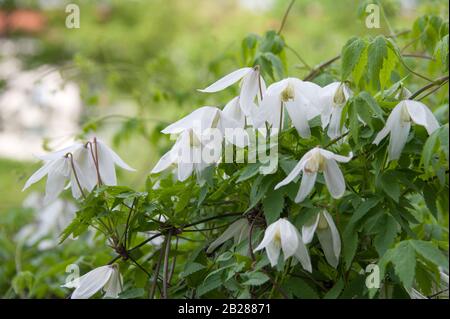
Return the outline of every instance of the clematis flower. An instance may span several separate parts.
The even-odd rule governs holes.
[[[80,142],[61,150],[41,157],[39,158],[45,161],[44,165],[33,174],[27,181],[22,191],[24,190],[44,177],[47,176],[46,188],[44,202],[45,204],[49,203],[58,197],[60,193],[64,190],[66,181],[69,180],[73,198],[79,198],[81,194],[80,186],[83,189],[88,189],[90,184],[85,175],[80,168],[75,159],[80,152],[82,152],[83,146]]]
[[[220,91],[232,85],[242,79],[240,94],[240,101],[243,110],[246,116],[252,116],[256,106],[254,102],[257,97],[260,99],[262,94],[264,94],[266,88],[264,80],[260,74],[259,66],[252,67],[246,67],[236,70],[220,79],[206,88],[204,89],[199,89],[200,92],[211,93]]]
[[[95,147],[95,142],[97,145],[96,155],[98,163],[99,171],[102,183],[106,185],[113,186],[117,185],[117,181],[115,169],[115,164],[123,169],[130,171],[135,171],[135,169],[126,164],[119,156],[100,139],[96,139],[96,141],[94,139],[94,149]],[[92,172],[92,165],[91,170]]]
[[[302,237],[294,225],[285,218],[280,218],[279,220],[269,225],[265,231],[264,237],[260,244],[254,249],[255,252],[265,248],[272,267],[278,263],[280,252],[283,249],[284,259],[286,261],[289,257],[294,256],[298,259],[305,270],[312,272],[312,268],[310,258],[306,247],[302,239]]]
[[[420,102],[409,100],[400,101],[391,112],[386,122],[385,126],[377,135],[373,143],[377,145],[390,133],[390,139],[388,149],[388,161],[399,159],[402,151],[405,145],[410,131],[411,123],[414,123],[425,127],[430,136],[435,130],[439,128],[439,124],[433,114],[427,106]]]
[[[97,268],[78,278],[66,283],[63,287],[72,288],[76,288],[71,295],[71,299],[87,299],[89,298],[102,289],[105,293],[103,297],[110,298],[117,298],[122,291],[122,279],[117,265],[105,265]]]
[[[329,84],[322,89],[319,100],[320,100],[320,108],[322,128],[325,129],[328,125],[327,135],[333,139],[340,136],[342,134],[340,125],[341,121],[342,111],[348,99],[351,97],[352,93],[346,84],[341,82],[334,82]]]
[[[217,162],[220,158],[220,154],[217,154],[207,162],[202,154],[203,148],[208,146],[203,145],[201,140],[194,131],[194,130],[190,128],[181,133],[171,150],[164,154],[152,170],[151,173],[154,174],[170,169],[176,169],[177,173],[177,179],[182,182],[191,176],[194,170],[198,176],[208,166]],[[222,141],[221,139],[217,143]]]
[[[336,162],[348,162],[352,157],[352,152],[348,157],[337,155],[332,152],[322,149],[319,147],[315,147],[304,155],[298,163],[285,179],[275,186],[275,190],[292,182],[296,177],[303,173],[299,191],[294,201],[298,203],[305,199],[311,192],[316,180],[317,173],[322,172],[324,176],[327,187],[329,191],[334,198],[339,198],[345,193],[345,182],[344,177],[339,167]]]
[[[305,244],[311,243],[315,232],[316,233],[324,253],[325,257],[327,261],[332,267],[336,268],[339,263],[339,258],[341,250],[341,240],[336,226],[332,218],[329,213],[325,210],[323,210],[314,217],[307,223],[302,227],[302,237]]]
[[[207,250],[207,253],[211,253],[219,246],[230,239],[234,238],[235,245],[248,237],[249,233],[249,227],[247,219],[241,218],[236,221],[229,226],[217,239],[210,244]]]
[[[308,121],[320,114],[315,101],[320,93],[321,87],[311,82],[302,81],[295,78],[288,78],[270,85],[267,89],[257,115],[255,117],[255,126],[259,128],[265,127],[265,122],[269,123],[273,128],[277,128],[281,130],[283,127],[285,115],[283,111],[285,108],[293,124],[302,138],[306,138],[310,137],[310,129]]]
[[[45,203],[49,203],[58,197],[65,188],[66,181],[70,181],[67,187],[71,187],[73,198],[79,198],[82,194],[83,189],[89,192],[95,187],[97,180],[97,175],[96,162],[98,162],[99,175],[103,184],[110,185],[117,185],[115,169],[115,164],[127,170],[135,170],[130,167],[113,151],[100,140],[95,140],[88,146],[88,144],[77,143],[58,151],[37,157],[44,161],[44,165],[33,174],[27,181],[23,189],[24,190],[44,177],[47,176]],[[94,147],[91,151],[88,147]],[[95,156],[95,162],[93,156]]]

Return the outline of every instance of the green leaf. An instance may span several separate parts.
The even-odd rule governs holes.
[[[391,76],[392,72],[397,64],[398,60],[397,55],[393,50],[389,48],[387,51],[387,56],[383,61],[383,65],[380,71],[379,76],[380,84],[382,91],[387,85],[391,84]]]
[[[448,34],[445,36],[437,43],[434,55],[436,59],[440,65],[443,71],[448,71],[449,67],[449,36]]]
[[[295,296],[302,299],[318,299],[319,297],[318,293],[304,280],[300,278],[295,277],[291,277],[283,286],[287,291],[291,293]]]
[[[346,270],[350,269],[350,268],[358,246],[358,235],[356,231],[353,227],[347,227],[344,232],[342,236],[343,242],[343,253],[344,261],[346,266]]]
[[[361,55],[366,47],[366,43],[363,39],[355,37],[349,40],[344,46],[341,54],[342,58],[341,71],[342,80],[346,80],[353,70],[358,63],[361,57]]]
[[[387,214],[382,214],[378,220],[376,228],[377,232],[374,239],[374,245],[379,255],[382,256],[393,243],[398,232],[398,224],[395,219],[391,216]]]
[[[187,263],[183,271],[180,275],[182,278],[185,277],[186,277],[196,272],[205,268],[205,266],[199,263],[193,262],[189,262],[191,263]]]
[[[387,58],[388,51],[385,38],[380,35],[375,38],[369,45],[368,50],[368,76],[371,82],[374,89],[378,89],[379,83],[380,83],[379,79],[380,71],[383,65],[383,61]]]
[[[261,272],[253,272],[246,275],[246,276],[248,279],[242,284],[244,285],[255,286],[259,286],[263,284],[269,280],[269,277],[265,274]]]
[[[345,284],[343,278],[339,279],[337,283],[324,295],[323,299],[337,299],[341,293],[344,288]]]
[[[395,272],[407,290],[411,290],[410,289],[414,280],[415,272],[416,260],[414,248],[409,244],[409,241],[403,241],[394,249],[392,254],[390,257],[390,261],[393,263]]]
[[[395,171],[388,170],[383,173],[380,178],[380,185],[383,191],[397,203],[399,202],[400,192],[400,185]]]
[[[419,255],[431,262],[437,266],[441,267],[448,272],[449,269],[449,262],[447,258],[443,254],[443,253],[430,242],[418,240],[410,240],[411,244]]]
[[[421,160],[425,168],[429,167],[432,158],[436,153],[435,149],[436,150],[439,144],[438,142],[441,131],[442,128],[438,128],[440,129],[435,130],[427,139],[423,148]]]
[[[266,218],[267,224],[271,224],[272,223],[279,219],[280,215],[283,210],[284,204],[284,190],[282,189],[269,192],[264,198],[263,203],[264,214]]]
[[[119,298],[124,299],[135,299],[141,297],[143,297],[145,294],[145,290],[142,288],[131,288],[119,294]]]

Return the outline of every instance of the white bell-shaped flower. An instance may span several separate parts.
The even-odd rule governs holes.
[[[122,291],[122,279],[117,265],[105,265],[97,268],[80,277],[66,283],[63,287],[71,288],[75,288],[71,296],[71,299],[87,299],[89,298],[102,289],[105,293],[103,297],[106,298],[117,298]]]
[[[337,155],[332,152],[322,149],[319,147],[315,147],[304,155],[298,163],[285,179],[275,186],[275,190],[292,182],[298,176],[303,173],[299,191],[295,199],[297,203],[302,202],[311,192],[315,183],[318,172],[323,172],[327,187],[332,197],[339,198],[345,193],[345,182],[344,177],[337,163],[338,162],[346,162],[350,161],[352,157],[352,152],[348,157]]]
[[[265,231],[264,237],[260,244],[254,249],[255,252],[265,248],[272,267],[277,265],[280,253],[282,249],[284,256],[284,260],[287,260],[289,257],[294,256],[298,259],[305,270],[312,272],[312,268],[309,254],[300,234],[294,225],[285,218],[280,218],[279,220],[269,225]]]
[[[320,101],[319,105],[321,116],[321,121],[323,130],[328,126],[327,135],[333,139],[338,137],[342,134],[340,124],[341,126],[341,118],[343,109],[348,99],[351,97],[352,93],[346,84],[341,82],[334,82],[322,88],[319,100]]]
[[[307,244],[311,242],[315,233],[316,233],[320,243],[327,261],[332,267],[336,268],[339,263],[339,258],[341,250],[341,240],[336,226],[330,214],[325,210],[323,210],[306,223],[302,228],[302,237],[305,244]]]
[[[240,100],[241,106],[246,116],[252,116],[256,106],[254,102],[264,94],[266,88],[264,80],[260,74],[260,70],[258,66],[255,67],[245,67],[237,70],[223,77],[206,88],[198,90],[201,92],[211,93],[220,91],[232,85],[242,79],[240,94]]]
[[[283,129],[285,113],[284,109],[286,110],[292,123],[301,137],[306,138],[310,137],[310,129],[308,121],[320,114],[316,102],[321,90],[320,86],[313,83],[300,80],[296,78],[288,78],[270,85],[267,89],[257,113],[254,117],[254,125],[258,128],[264,128],[267,122],[272,128]]]
[[[425,105],[423,103],[411,100],[404,100],[399,102],[391,112],[386,122],[385,126],[377,135],[373,143],[377,145],[390,133],[390,139],[388,149],[388,161],[399,159],[402,151],[406,143],[412,123],[414,123],[425,127],[427,131],[430,135],[437,129],[439,128],[439,124],[435,117],[429,108]]]

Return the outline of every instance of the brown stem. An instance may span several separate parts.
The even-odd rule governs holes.
[[[342,56],[338,55],[320,64],[316,67],[312,69],[312,71],[303,79],[306,81],[314,79],[322,70],[323,69],[327,67],[339,59]]]
[[[170,284],[172,278],[174,273],[176,262],[176,254],[175,254],[172,259],[172,263],[170,269],[168,280],[168,284]],[[180,237],[176,236],[175,246],[175,250],[176,252],[178,248],[179,238]]]
[[[149,299],[154,299],[154,296],[156,289],[158,278],[158,276],[162,261],[164,254],[163,247],[161,247],[160,250],[160,255],[155,269],[153,281],[150,288]],[[167,241],[166,244],[167,246]]]
[[[423,92],[435,86],[438,86],[448,81],[449,80],[449,76],[448,75],[439,78],[426,85],[418,90],[412,94],[409,98],[411,100],[415,98]]]
[[[171,237],[172,233],[169,231],[166,237],[165,254],[164,260],[163,277],[163,292],[162,297],[163,299],[167,299],[168,295],[168,291],[167,293],[168,287],[168,270],[169,262],[168,264],[171,245]]]
[[[86,197],[82,188],[76,171],[74,162],[72,153],[68,153],[67,152],[66,157],[70,159],[71,166],[72,170],[73,173],[78,187],[84,199],[86,199]]]
[[[295,0],[292,0],[289,5],[287,9],[284,14],[280,27],[277,33],[279,35],[280,35],[284,27],[288,17],[290,11],[292,7],[295,2]]]

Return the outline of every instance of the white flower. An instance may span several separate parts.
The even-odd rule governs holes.
[[[136,171],[128,165],[110,148],[102,141],[100,139],[96,139],[96,143],[94,140],[93,147],[95,153],[95,143],[97,146],[97,150],[96,157],[97,157],[101,181],[103,184],[113,186],[117,185],[117,182],[115,168],[115,164],[122,168],[129,171]]]
[[[117,265],[105,265],[97,268],[78,278],[66,283],[63,287],[71,288],[76,287],[71,296],[71,299],[87,299],[94,295],[97,292],[102,289],[105,293],[104,297],[109,298],[117,298],[122,291],[122,279]]]
[[[348,157],[337,155],[329,151],[316,147],[315,147],[304,155],[298,163],[285,179],[275,186],[275,190],[291,182],[303,172],[302,178],[299,191],[295,199],[296,203],[303,201],[310,193],[315,183],[318,172],[323,172],[326,184],[329,191],[334,198],[339,198],[345,193],[345,182],[344,177],[336,162],[348,162],[352,157],[352,152]]]
[[[182,182],[191,176],[194,171],[199,175],[208,166],[217,162],[220,158],[220,154],[216,154],[216,156],[211,158],[210,161],[205,161],[202,152],[203,148],[208,146],[203,145],[200,139],[194,131],[193,129],[187,129],[182,132],[178,138],[172,149],[162,156],[151,172],[153,174],[159,173],[168,169],[175,168],[177,169],[177,179]],[[222,140],[218,141],[221,143]]]
[[[312,268],[309,254],[300,234],[293,224],[289,222],[286,218],[280,218],[279,220],[269,225],[265,231],[264,237],[261,243],[255,248],[255,252],[264,248],[266,249],[266,252],[272,266],[275,266],[278,262],[280,250],[283,250],[284,260],[287,260],[289,257],[294,256],[298,259],[305,270],[312,272]]]
[[[437,129],[439,128],[439,124],[433,114],[427,106],[420,102],[409,100],[400,101],[391,112],[386,122],[385,126],[377,135],[373,143],[378,145],[380,141],[390,134],[390,138],[388,150],[388,157],[389,161],[399,159],[400,156],[408,137],[411,125],[411,122],[425,127],[427,131],[430,135]]]
[[[322,128],[328,127],[327,135],[331,138],[335,138],[339,137],[342,133],[340,128],[342,111],[348,99],[351,97],[352,93],[345,83],[339,82],[333,82],[323,88],[319,98],[320,102],[320,107]]]
[[[308,121],[320,114],[314,101],[319,97],[321,87],[311,82],[307,82],[294,78],[288,78],[272,84],[268,87],[255,117],[255,126],[259,128],[265,127],[265,122],[269,123],[273,128],[277,128],[281,130],[283,127],[285,115],[283,109],[285,108],[291,120],[301,137],[306,138],[310,137],[310,129]]]
[[[44,161],[44,165],[33,174],[27,181],[23,189],[24,190],[44,177],[47,176],[45,203],[49,203],[58,197],[61,192],[65,189],[66,182],[69,181],[68,187],[71,187],[73,198],[79,198],[82,194],[82,190],[90,191],[95,187],[97,180],[96,162],[98,161],[99,174],[102,182],[107,185],[116,185],[115,163],[126,170],[135,170],[130,167],[113,151],[100,140],[94,140],[94,142],[89,144],[76,143],[64,149],[42,156],[37,157]]]
[[[241,218],[236,221],[229,226],[217,239],[210,244],[207,250],[207,253],[211,253],[219,246],[230,239],[234,238],[235,245],[240,242],[244,239],[248,237],[249,233],[249,227],[247,219]]]
[[[83,150],[84,146],[80,143],[75,144],[62,150],[40,157],[40,159],[45,161],[44,165],[33,174],[27,181],[23,189],[24,190],[44,177],[47,176],[46,193],[44,200],[45,203],[49,203],[58,197],[65,187],[65,184],[69,179],[73,197],[78,199],[81,195],[80,187],[88,190],[90,183],[80,168],[75,159]],[[74,169],[76,173],[74,174]]]
[[[319,213],[306,224],[302,228],[302,237],[305,244],[311,243],[315,232],[316,233],[320,243],[324,252],[325,257],[328,263],[335,268],[336,268],[339,263],[339,258],[341,250],[341,240],[338,231],[332,218],[329,213],[325,210]]]
[[[254,102],[256,97],[260,98],[260,94],[264,94],[265,88],[265,83],[260,73],[259,67],[244,67],[233,72],[223,77],[206,88],[198,91],[202,92],[211,93],[220,91],[228,87],[242,79],[242,83],[240,93],[240,100],[241,106],[246,116],[252,116],[256,106]]]

